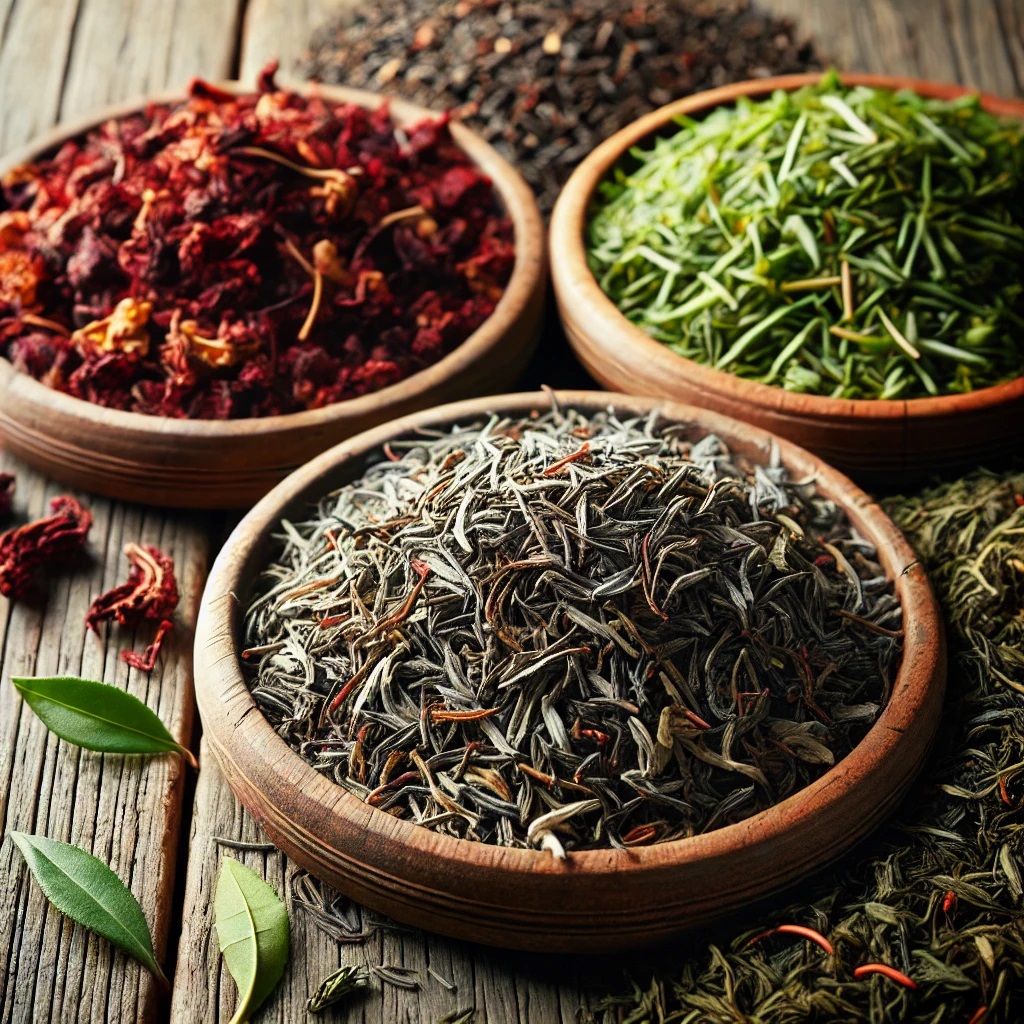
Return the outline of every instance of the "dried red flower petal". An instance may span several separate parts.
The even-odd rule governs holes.
[[[171,616],[178,603],[179,598],[172,559],[154,546],[145,547],[130,541],[124,548],[124,553],[131,565],[128,580],[96,598],[87,613],[86,620],[87,627],[97,632],[100,622],[114,620],[123,625],[133,627],[145,620],[163,620]]]
[[[120,659],[130,666],[146,673],[151,672],[154,668],[164,640],[167,634],[173,627],[173,621],[164,619],[159,626],[153,642],[145,648],[144,654],[140,655],[133,651],[121,651]]]
[[[38,567],[66,556],[84,546],[92,521],[92,514],[71,496],[61,495],[51,500],[50,516],[10,530],[0,536],[0,594],[13,599],[24,597],[30,590]]]
[[[12,474],[6,473],[0,473],[0,515],[5,516],[10,514],[12,505],[12,497],[15,487],[15,478]]]
[[[226,419],[292,413],[380,390],[433,364],[464,341],[495,310],[516,261],[512,226],[499,207],[492,184],[453,142],[447,115],[396,131],[385,106],[375,111],[277,89],[270,65],[260,74],[258,94],[237,97],[198,79],[181,105],[152,104],[143,111],[102,124],[45,159],[10,173],[0,185],[0,356],[47,385],[103,406],[165,417]]]

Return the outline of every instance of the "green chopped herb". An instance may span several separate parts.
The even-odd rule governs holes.
[[[832,73],[816,85],[715,109],[702,122],[680,117],[677,131],[631,151],[599,189],[586,234],[590,265],[602,288],[632,322],[683,356],[746,378],[792,390],[848,398],[911,398],[971,391],[1024,375],[1024,124],[987,114],[975,96],[946,101],[867,87],[845,88]]]

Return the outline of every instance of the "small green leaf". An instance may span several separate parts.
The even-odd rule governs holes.
[[[215,920],[220,948],[228,968],[238,987],[238,1008],[230,1024],[243,1024],[264,1001],[280,980],[288,958],[289,946],[289,923],[286,909],[274,890],[256,874],[233,858],[224,857],[218,881],[215,898]]]
[[[151,936],[142,908],[131,892],[111,869],[99,859],[78,847],[39,836],[13,831],[10,836],[23,855],[29,868],[46,897],[57,910],[114,944],[151,971],[165,987],[168,982],[155,958]]]
[[[129,754],[156,754],[179,751],[194,767],[196,763],[192,754],[176,742],[155,713],[135,697],[116,687],[99,682],[72,677],[48,677],[32,678],[16,677],[11,681],[29,706],[50,730],[67,741],[85,748],[108,753]]]

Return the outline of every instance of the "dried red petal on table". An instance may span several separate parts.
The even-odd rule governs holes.
[[[13,599],[24,597],[32,587],[38,567],[66,556],[84,546],[92,521],[92,514],[71,496],[61,495],[51,500],[49,516],[10,530],[0,536],[0,594]]]
[[[144,654],[140,655],[133,651],[121,651],[120,659],[130,666],[146,673],[151,672],[154,668],[164,640],[167,634],[173,627],[173,622],[169,620],[163,620],[159,626],[153,642],[145,648]]]
[[[86,620],[87,627],[97,632],[100,622],[114,620],[131,628],[146,620],[163,620],[172,615],[179,601],[179,597],[172,559],[154,546],[145,547],[130,541],[123,550],[131,566],[128,580],[96,598],[87,613]]]
[[[12,474],[6,473],[0,473],[0,516],[6,516],[10,514],[12,506],[12,498],[15,487],[15,478]]]

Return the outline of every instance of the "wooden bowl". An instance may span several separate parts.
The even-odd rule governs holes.
[[[742,822],[691,838],[625,851],[611,849],[572,853],[561,863],[545,851],[504,848],[441,835],[373,808],[316,771],[280,738],[257,707],[244,680],[239,659],[245,606],[257,576],[270,559],[271,535],[282,517],[292,517],[362,472],[368,455],[421,427],[436,429],[484,418],[486,413],[519,416],[551,406],[546,393],[525,393],[464,401],[375,428],[326,452],[282,482],[243,519],[218,557],[208,580],[198,619],[195,648],[196,698],[207,738],[232,788],[278,846],[303,867],[363,904],[428,930],[495,945],[531,950],[598,952],[646,945],[705,922],[784,886],[844,852],[890,813],[922,764],[938,722],[945,683],[945,648],[940,612],[925,575],[906,541],[871,498],[813,455],[785,441],[778,442],[783,461],[795,478],[816,478],[820,492],[843,504],[853,525],[874,545],[903,605],[905,649],[889,703],[861,743],[833,769],[794,796]],[[687,423],[693,439],[714,431],[736,452],[763,464],[775,440],[764,431],[704,410],[651,399],[592,392],[556,392],[558,403],[592,413],[612,404],[620,415],[640,415],[657,408],[665,417]]]
[[[977,467],[979,459],[994,459],[1018,450],[1024,434],[1024,377],[968,394],[905,400],[853,400],[795,393],[738,377],[677,355],[628,320],[601,289],[587,264],[584,236],[588,208],[597,187],[628,150],[669,125],[680,114],[697,117],[741,97],[762,97],[777,89],[793,90],[820,81],[820,72],[747,81],[704,92],[670,104],[643,117],[606,140],[583,161],[566,184],[552,214],[549,242],[553,282],[558,308],[568,339],[585,368],[604,386],[631,394],[657,395],[710,408],[753,423],[808,448],[862,483],[886,486],[935,471]],[[864,74],[842,74],[843,84],[912,90],[924,96],[946,99],[974,92],[961,87],[906,78]],[[994,114],[1024,118],[1024,101],[1002,99],[982,94],[982,105]]]
[[[516,256],[512,276],[493,314],[464,342],[438,362],[384,389],[319,409],[278,416],[227,421],[172,419],[108,409],[49,388],[0,358],[0,445],[62,482],[114,497],[166,506],[204,508],[248,507],[288,473],[331,445],[383,421],[446,401],[508,388],[524,368],[537,341],[546,283],[544,227],[532,192],[516,170],[476,134],[455,123],[451,132],[458,145],[490,178],[514,228]],[[106,120],[127,115],[144,104],[137,102],[108,109],[84,121],[62,126],[0,162],[0,174],[39,157]],[[370,92],[325,86],[299,87],[298,92],[317,91],[330,101],[354,103],[373,109],[386,100]],[[387,99],[395,121],[404,125],[436,114],[398,99]],[[237,82],[217,83],[235,94],[249,91]],[[155,102],[178,102],[184,97],[178,94],[155,97]]]

